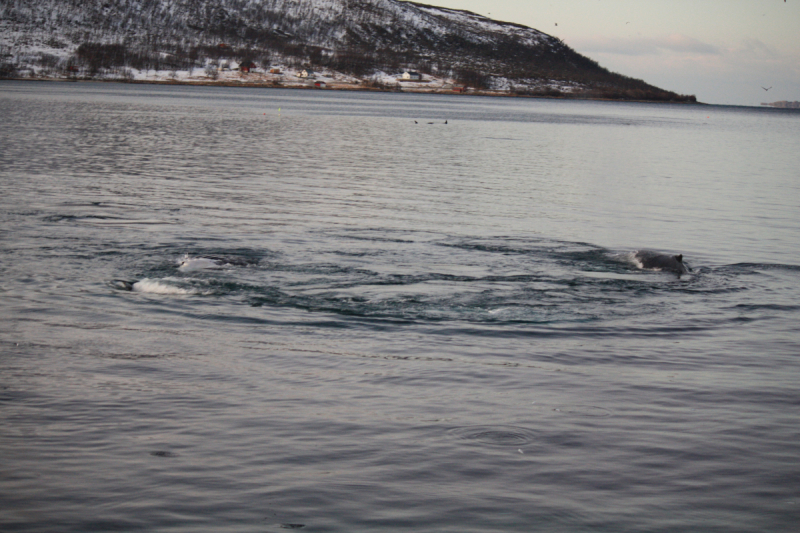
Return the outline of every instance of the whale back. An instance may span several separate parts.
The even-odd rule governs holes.
[[[637,251],[634,255],[635,260],[639,264],[640,268],[644,269],[675,272],[679,274],[688,273],[690,268],[683,262],[683,255],[670,255],[649,251]]]
[[[133,286],[135,282],[124,280],[116,279],[111,282],[112,287],[119,290],[133,291]]]

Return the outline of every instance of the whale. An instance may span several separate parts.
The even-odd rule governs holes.
[[[676,255],[670,255],[646,250],[636,251],[633,255],[634,261],[643,269],[673,272],[679,275],[689,273],[690,269],[686,263],[684,263],[682,254]]]
[[[219,269],[223,268],[224,263],[218,259],[206,257],[190,258],[181,259],[178,269],[185,272],[189,272],[201,270],[215,269]]]
[[[194,257],[187,255],[177,261],[178,265],[178,270],[185,272],[222,269],[232,267],[237,267],[250,266],[258,263],[258,259],[209,255]]]
[[[137,282],[133,282],[125,280],[116,279],[111,282],[112,287],[121,290],[130,291],[134,291],[133,285]]]

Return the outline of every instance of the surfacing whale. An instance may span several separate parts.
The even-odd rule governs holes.
[[[223,262],[215,258],[204,257],[192,258],[185,257],[180,262],[178,269],[185,272],[197,271],[198,270],[219,269],[223,268]]]
[[[640,268],[645,269],[674,272],[680,275],[690,272],[689,267],[684,263],[682,254],[676,255],[669,255],[651,251],[636,251],[633,256],[635,261],[639,264]]]
[[[258,260],[246,258],[209,255],[195,257],[191,257],[187,254],[182,258],[178,260],[178,270],[185,272],[189,272],[201,270],[209,270],[222,269],[231,267],[248,266],[257,264]]]
[[[125,280],[116,279],[111,282],[111,286],[116,289],[128,291],[133,291],[133,285],[137,282],[133,281],[133,282]]]

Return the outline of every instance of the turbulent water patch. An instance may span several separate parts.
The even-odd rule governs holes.
[[[679,277],[640,269],[632,253],[609,250],[586,243],[512,237],[452,238],[385,231],[337,232],[326,231],[323,239],[309,234],[307,244],[285,248],[280,255],[267,249],[216,249],[212,251],[191,251],[154,261],[135,281],[113,281],[114,288],[150,294],[223,298],[254,308],[285,309],[344,319],[357,326],[359,318],[375,326],[375,321],[461,325],[508,326],[549,326],[613,327],[619,321],[647,321],[647,329],[660,336],[663,324],[682,324],[690,330],[697,330],[698,324],[689,325],[696,294],[722,294],[746,289],[740,278],[759,274],[750,266],[718,269],[696,268],[691,276]],[[141,256],[129,262],[139,264]]]
[[[200,294],[197,289],[189,287],[183,287],[171,284],[169,279],[161,279],[163,280],[145,278],[132,284],[132,291],[142,293],[169,295],[187,295]]]

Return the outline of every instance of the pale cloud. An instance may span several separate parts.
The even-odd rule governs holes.
[[[670,36],[665,38],[641,39],[595,39],[583,41],[580,47],[568,43],[581,53],[588,55],[610,70],[644,80],[657,86],[685,94],[695,94],[700,101],[713,103],[759,105],[765,96],[762,87],[772,87],[768,100],[798,100],[796,88],[800,86],[800,53],[795,49],[786,49],[775,47],[753,38],[742,38],[734,42],[705,47],[703,42],[688,38]]]
[[[782,55],[774,48],[764,43],[758,39],[746,39],[742,41],[741,46],[734,50],[733,53],[749,58],[747,59],[768,60],[780,59]]]
[[[615,54],[632,56],[651,55],[660,55],[666,53],[701,55],[717,55],[721,53],[720,49],[712,45],[682,34],[673,34],[659,37],[636,37],[632,38],[612,37],[598,37],[582,39],[576,39],[571,45],[585,53]]]

